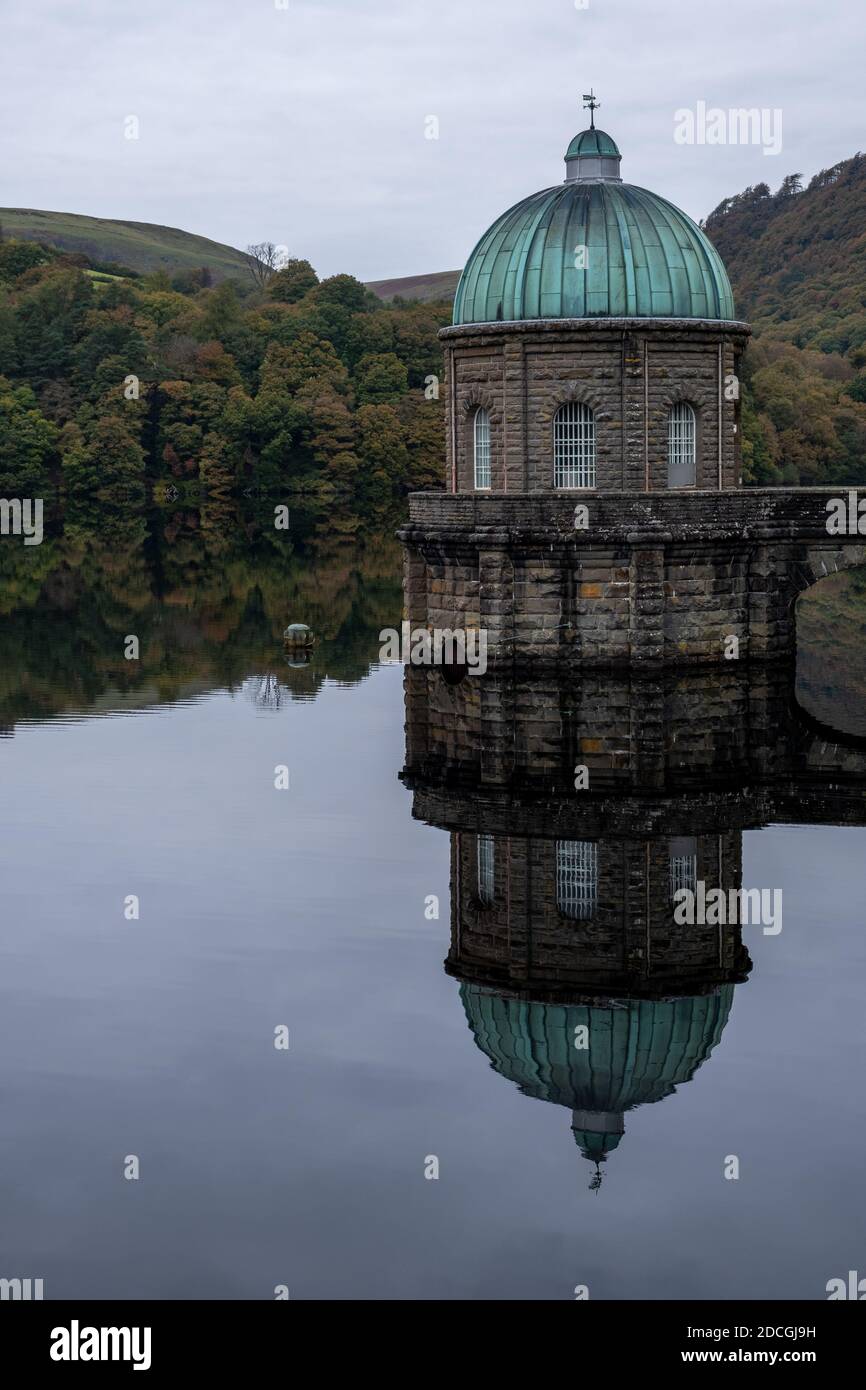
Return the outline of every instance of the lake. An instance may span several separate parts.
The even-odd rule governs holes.
[[[844,672],[810,648],[807,673],[742,671],[641,681],[595,675],[569,687],[489,675],[460,681],[380,662],[380,630],[401,623],[400,554],[390,527],[309,518],[288,538],[227,504],[135,517],[65,519],[39,547],[0,545],[0,1034],[1,1277],[43,1278],[46,1298],[272,1299],[282,1285],[293,1299],[567,1299],[581,1286],[599,1299],[822,1299],[828,1280],[863,1266],[866,756]],[[735,894],[740,885],[781,894],[781,920],[675,922],[672,893],[699,881]],[[318,639],[311,658],[286,656],[280,634],[291,621],[310,623]]]

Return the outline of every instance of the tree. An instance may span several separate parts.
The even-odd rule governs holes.
[[[38,244],[30,241],[0,241],[0,280],[12,281],[31,268],[44,264],[50,259],[47,251]]]
[[[269,241],[249,245],[246,249],[246,257],[247,267],[255,285],[260,289],[264,289],[280,267],[281,255],[278,247]]]
[[[5,494],[41,486],[44,481],[49,459],[58,438],[57,428],[40,413],[34,392],[26,385],[15,386],[5,378],[0,377],[0,487]]]
[[[137,421],[131,417],[131,411],[99,416],[85,429],[85,440],[78,443],[63,461],[64,478],[70,491],[91,492],[107,501],[131,491],[142,492],[145,469],[145,455],[138,438]]]
[[[240,324],[241,310],[235,286],[230,280],[225,280],[206,296],[201,323],[201,329],[204,339],[215,338],[223,340]]]
[[[224,496],[230,492],[238,477],[238,469],[225,440],[212,433],[207,436],[199,456],[198,471],[199,480],[212,496]]]
[[[776,196],[779,198],[786,198],[796,194],[802,191],[802,178],[799,172],[785,176]]]
[[[319,284],[318,276],[308,260],[291,258],[273,275],[267,286],[267,292],[272,299],[285,303],[296,303]]]
[[[366,309],[378,307],[379,303],[365,285],[349,274],[340,274],[321,280],[316,291],[316,302],[322,305],[331,304],[352,312],[358,312]]]
[[[357,413],[360,436],[358,451],[364,467],[365,489],[371,500],[386,501],[404,483],[408,475],[409,461],[405,429],[395,409],[387,404],[363,405]]]
[[[93,291],[91,279],[77,270],[60,271],[47,267],[44,271],[32,272],[46,275],[44,279],[17,295],[16,320],[16,341],[17,373],[34,386],[40,386],[49,381],[69,374],[74,346],[83,333],[85,318],[93,302]]]
[[[847,387],[845,393],[854,400],[861,403],[866,403],[866,374],[861,374]]]
[[[269,344],[260,370],[260,390],[280,388],[293,394],[309,383],[321,384],[328,383],[344,393],[348,388],[348,374],[330,342],[304,331],[288,346],[283,347],[275,343]]]
[[[444,400],[428,400],[420,390],[406,396],[400,406],[400,415],[403,422],[409,454],[408,467],[402,490],[442,489],[445,470]]]
[[[406,366],[394,352],[382,353],[368,353],[361,358],[355,369],[355,385],[358,402],[364,404],[383,402],[396,404],[408,391],[408,372]]]

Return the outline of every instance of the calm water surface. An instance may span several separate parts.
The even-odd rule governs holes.
[[[197,529],[164,539],[158,565],[148,538],[123,556],[72,541],[21,560],[0,621],[3,738],[0,742],[0,1275],[44,1278],[46,1298],[271,1298],[278,1283],[298,1298],[570,1298],[581,1283],[597,1298],[823,1298],[827,1279],[863,1267],[864,1038],[866,829],[853,823],[730,828],[744,883],[783,889],[784,930],[777,938],[744,926],[741,939],[751,961],[738,984],[709,984],[698,967],[687,990],[663,987],[621,1055],[591,1074],[568,1050],[576,1020],[606,1028],[640,1006],[603,978],[568,1000],[519,1001],[516,991],[443,969],[452,946],[452,891],[463,903],[460,857],[489,832],[500,864],[515,848],[468,764],[451,822],[425,824],[426,794],[456,781],[441,765],[400,781],[407,755],[403,670],[377,664],[379,628],[401,619],[397,553],[386,545],[326,545],[284,555],[210,547]],[[574,1109],[605,1111],[619,1087],[625,1122],[598,1169]],[[552,913],[548,854],[562,811],[549,787],[528,912]],[[287,667],[278,634],[289,620],[311,621],[323,638],[308,668]],[[683,836],[672,797],[661,820],[627,828],[628,844]],[[581,970],[582,923],[556,968]],[[671,1011],[685,992],[692,1032],[684,1045]],[[142,635],[140,665],[123,662],[124,637]],[[274,789],[274,768],[289,766],[290,790]],[[124,1179],[126,1156],[139,1156],[140,1181]],[[140,920],[125,920],[127,895],[139,895]],[[726,1156],[739,1156],[740,1179],[724,1179]],[[694,1003],[711,999],[713,1019],[702,1025]],[[609,828],[618,813],[615,786],[604,805]],[[289,1051],[273,1047],[277,1026],[289,1028]],[[439,1158],[439,1181],[424,1179],[428,1156]],[[424,915],[431,894],[439,898],[439,920]],[[483,921],[474,887],[466,911]]]

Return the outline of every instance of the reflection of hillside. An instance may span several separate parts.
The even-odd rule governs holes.
[[[251,677],[251,697],[271,708],[285,698],[312,698],[326,679],[354,682],[367,676],[381,627],[398,624],[401,606],[399,551],[389,534],[345,538],[322,536],[311,526],[286,533],[273,529],[271,512],[251,519],[230,507],[221,513],[219,529],[198,510],[172,513],[164,527],[159,517],[94,518],[92,528],[69,524],[59,537],[37,548],[0,548],[0,722],[8,726],[20,720],[127,708],[192,699],[213,688],[237,689]],[[287,664],[281,635],[290,621],[306,621],[319,638],[312,662],[303,668]],[[139,638],[140,660],[127,661],[123,651],[129,634]]]
[[[797,602],[797,696],[804,709],[825,725],[866,738],[866,569],[853,569],[830,575],[806,591]]]

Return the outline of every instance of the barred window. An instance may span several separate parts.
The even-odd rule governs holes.
[[[483,407],[479,407],[475,414],[474,421],[474,485],[476,490],[489,490],[491,485],[490,417],[488,411]]]
[[[697,841],[695,837],[677,837],[669,841],[670,893],[672,902],[678,890],[687,889],[694,894],[696,889],[697,873]]]
[[[694,486],[696,479],[695,475],[696,461],[696,425],[695,414],[692,406],[685,402],[678,402],[670,410],[668,426],[668,486]]]
[[[495,846],[493,835],[478,834],[476,838],[477,869],[478,885],[478,896],[483,905],[490,906],[494,900]]]
[[[570,402],[559,408],[554,419],[554,487],[559,488],[594,488],[596,484],[596,459],[594,415],[592,409],[582,402]]]
[[[592,841],[556,841],[556,887],[557,905],[564,915],[574,920],[587,920],[594,915],[597,905],[598,883],[598,863],[597,844]]]

